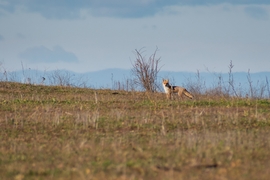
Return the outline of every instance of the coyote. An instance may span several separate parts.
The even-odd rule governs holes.
[[[166,95],[168,99],[171,99],[171,97],[173,93],[177,93],[181,98],[182,100],[183,96],[184,95],[191,99],[193,98],[192,94],[185,89],[185,88],[178,86],[172,86],[169,84],[169,80],[167,79],[163,79],[163,87],[165,91]]]

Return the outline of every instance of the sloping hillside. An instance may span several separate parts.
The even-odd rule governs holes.
[[[230,98],[225,96],[213,97],[206,95],[197,97],[193,100],[175,98],[171,101],[167,100],[163,93],[151,93],[88,89],[56,86],[38,86],[15,83],[0,82],[0,178],[5,179],[121,179],[242,179],[270,179],[269,167],[270,151],[270,101],[266,99],[259,100]]]

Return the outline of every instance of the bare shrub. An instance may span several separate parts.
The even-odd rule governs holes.
[[[229,66],[228,65],[229,71],[228,73],[229,77],[228,83],[229,85],[227,91],[227,92],[230,96],[232,93],[237,97],[238,97],[238,95],[236,91],[235,86],[234,78],[232,70],[234,66],[232,62],[232,61],[231,59]]]
[[[223,78],[221,74],[214,74],[217,79],[216,83],[214,83],[212,88],[208,89],[206,93],[207,94],[213,95],[219,97],[225,97],[229,95],[225,92],[225,91],[222,85],[223,83],[224,85],[224,81]]]
[[[144,89],[145,91],[150,92],[156,92],[158,88],[157,75],[161,68],[159,67],[160,57],[158,58],[156,58],[156,53],[158,49],[158,47],[153,54],[146,60],[145,56],[143,56],[143,53],[142,49],[138,51],[139,50],[135,49],[135,54],[136,58],[134,62],[132,64],[133,68],[132,70],[132,74],[135,76],[134,83]]]
[[[55,72],[54,70],[48,78],[51,85],[67,86],[71,86],[71,82],[74,75],[73,75],[69,72],[68,71],[64,71],[56,70]]]
[[[3,64],[4,63],[0,62],[0,81],[8,81],[8,78],[6,69],[2,66]]]
[[[270,90],[269,86],[268,77],[266,75],[266,86],[268,94],[268,98],[270,98]]]
[[[113,84],[112,89],[114,90],[118,90],[131,91],[135,91],[136,89],[134,85],[134,81],[131,79],[125,79],[122,81],[113,81]]]
[[[197,70],[197,73],[195,75],[195,80],[192,80],[192,78],[188,78],[187,81],[188,82],[184,84],[184,87],[188,89],[191,93],[197,96],[197,95],[201,95],[204,94],[207,88],[206,87],[205,81],[201,76],[199,70]]]
[[[87,77],[83,76],[79,76],[68,71],[64,70],[55,70],[50,73],[46,79],[48,79],[49,86],[50,85],[66,86],[71,87],[80,87],[84,88],[87,87],[88,81]],[[43,80],[44,80],[43,82],[45,81],[45,77]]]
[[[268,89],[268,93],[269,91],[268,80],[266,76],[266,83],[262,82],[261,82],[258,80],[256,84],[257,85],[253,85],[253,82],[251,78],[250,71],[249,69],[248,71],[247,78],[249,86],[249,94],[250,98],[260,98],[267,97],[266,93],[266,89]]]

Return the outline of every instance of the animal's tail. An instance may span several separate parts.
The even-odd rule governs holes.
[[[184,89],[183,93],[185,93],[183,94],[191,99],[193,99],[193,95],[185,89]]]

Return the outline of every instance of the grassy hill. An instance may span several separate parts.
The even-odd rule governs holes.
[[[0,179],[140,179],[270,179],[270,153],[270,101],[266,99],[248,99],[232,98],[224,96],[213,97],[209,95],[196,96],[195,100],[185,100],[176,99],[169,102],[162,93],[151,93],[102,90],[53,86],[38,86],[15,83],[0,82]]]

